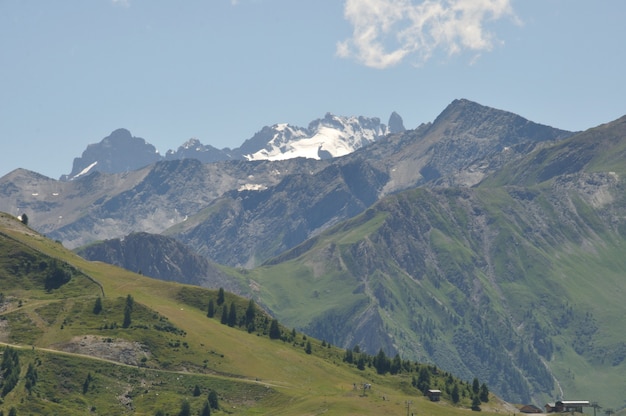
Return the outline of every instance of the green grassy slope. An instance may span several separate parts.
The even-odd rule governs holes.
[[[412,401],[411,408],[425,415],[466,414],[470,405],[469,386],[444,373],[432,374],[431,388],[441,388],[446,396],[454,383],[461,387],[460,405],[452,405],[448,400],[433,404],[411,385],[419,366],[406,362],[412,372],[404,371],[396,375],[380,375],[370,366],[362,370],[344,362],[345,351],[320,341],[283,328],[283,339],[270,339],[267,330],[271,318],[257,308],[254,319],[255,329],[248,332],[237,323],[232,327],[220,323],[222,307],[216,307],[216,317],[207,317],[208,300],[217,300],[217,291],[150,279],[109,265],[85,261],[56,243],[38,235],[9,216],[0,214],[0,339],[3,358],[18,354],[17,384],[1,395],[0,408],[6,415],[13,406],[19,414],[57,414],[62,415],[107,414],[154,414],[160,410],[168,414],[178,414],[182,401],[187,400],[194,414],[201,410],[211,390],[217,392],[221,408],[211,414],[336,415],[405,414],[407,401]],[[239,322],[243,319],[249,302],[226,292],[224,305],[235,305]],[[481,406],[486,413],[502,412],[510,408],[493,397]],[[132,298],[131,321],[127,328],[123,327],[129,294]],[[0,387],[7,385],[10,377],[3,367]],[[364,383],[372,383],[372,390],[354,389]],[[99,297],[103,310],[93,313]],[[307,342],[311,344],[311,355],[304,350]]]

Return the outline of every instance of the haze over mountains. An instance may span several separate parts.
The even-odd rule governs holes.
[[[85,156],[63,182],[19,169],[0,179],[0,210],[16,214],[26,211],[34,228],[72,248],[101,241],[79,250],[87,258],[107,261],[167,279],[178,277],[184,263],[187,281],[214,286],[228,280],[236,292],[251,296],[286,324],[343,347],[359,345],[371,354],[382,348],[389,354],[431,362],[468,380],[475,376],[488,381],[492,390],[511,402],[541,402],[555,397],[597,400],[615,407],[622,405],[619,387],[626,381],[626,338],[618,328],[622,318],[626,268],[622,246],[626,244],[623,179],[626,168],[626,122],[624,118],[577,134],[534,123],[517,115],[464,100],[455,100],[432,122],[406,131],[359,118],[357,125],[340,118],[336,132],[380,132],[373,140],[353,140],[354,150],[342,156],[330,158],[324,153],[340,147],[324,144],[313,157],[280,160],[273,151],[317,148],[302,142],[302,130],[280,125],[261,130],[239,157],[207,163],[191,157],[161,158],[130,171],[121,164],[113,174],[96,170],[115,158],[115,140],[136,140],[121,130],[101,143],[102,153]],[[215,274],[188,264],[208,261],[237,268],[221,268],[220,280],[209,281],[203,273]],[[352,134],[326,134],[347,143]],[[337,117],[329,116],[318,123],[328,128]],[[204,147],[190,142],[186,155]],[[173,252],[182,260],[159,262]]]

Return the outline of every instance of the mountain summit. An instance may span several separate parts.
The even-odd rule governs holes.
[[[104,173],[116,173],[130,170],[134,170],[161,160],[161,157],[155,147],[147,142],[142,138],[132,136],[128,130],[121,128],[114,131],[100,142],[96,144],[90,144],[80,157],[74,159],[72,171],[69,175],[62,175],[61,180],[75,179],[88,173],[95,170]]]
[[[310,123],[307,129],[280,124],[265,128],[244,144],[237,152],[244,158],[248,160],[281,160],[299,157],[315,159],[324,159],[343,156],[375,141],[388,133],[388,129],[378,118],[356,117],[342,117],[327,113],[324,118],[315,120]],[[255,150],[258,145],[262,145],[261,149]]]

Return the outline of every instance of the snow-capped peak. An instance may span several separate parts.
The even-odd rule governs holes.
[[[308,128],[294,127],[287,124],[276,124],[257,134],[264,133],[264,137],[270,136],[265,147],[252,153],[244,154],[245,158],[249,160],[281,160],[300,157],[320,159],[343,156],[373,142],[388,133],[388,129],[378,118],[356,117],[343,117],[327,113],[323,119],[318,119],[310,123]]]

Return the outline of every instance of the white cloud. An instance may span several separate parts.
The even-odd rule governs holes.
[[[426,61],[438,50],[442,50],[451,55],[467,50],[478,53],[491,50],[496,42],[495,36],[484,27],[484,23],[508,17],[516,21],[510,0],[426,0],[422,1],[406,0],[345,0],[344,15],[354,28],[351,38],[337,44],[337,55],[344,58],[353,58],[367,66],[377,68],[385,68],[398,64],[409,56],[416,57],[418,62],[422,63]]]

